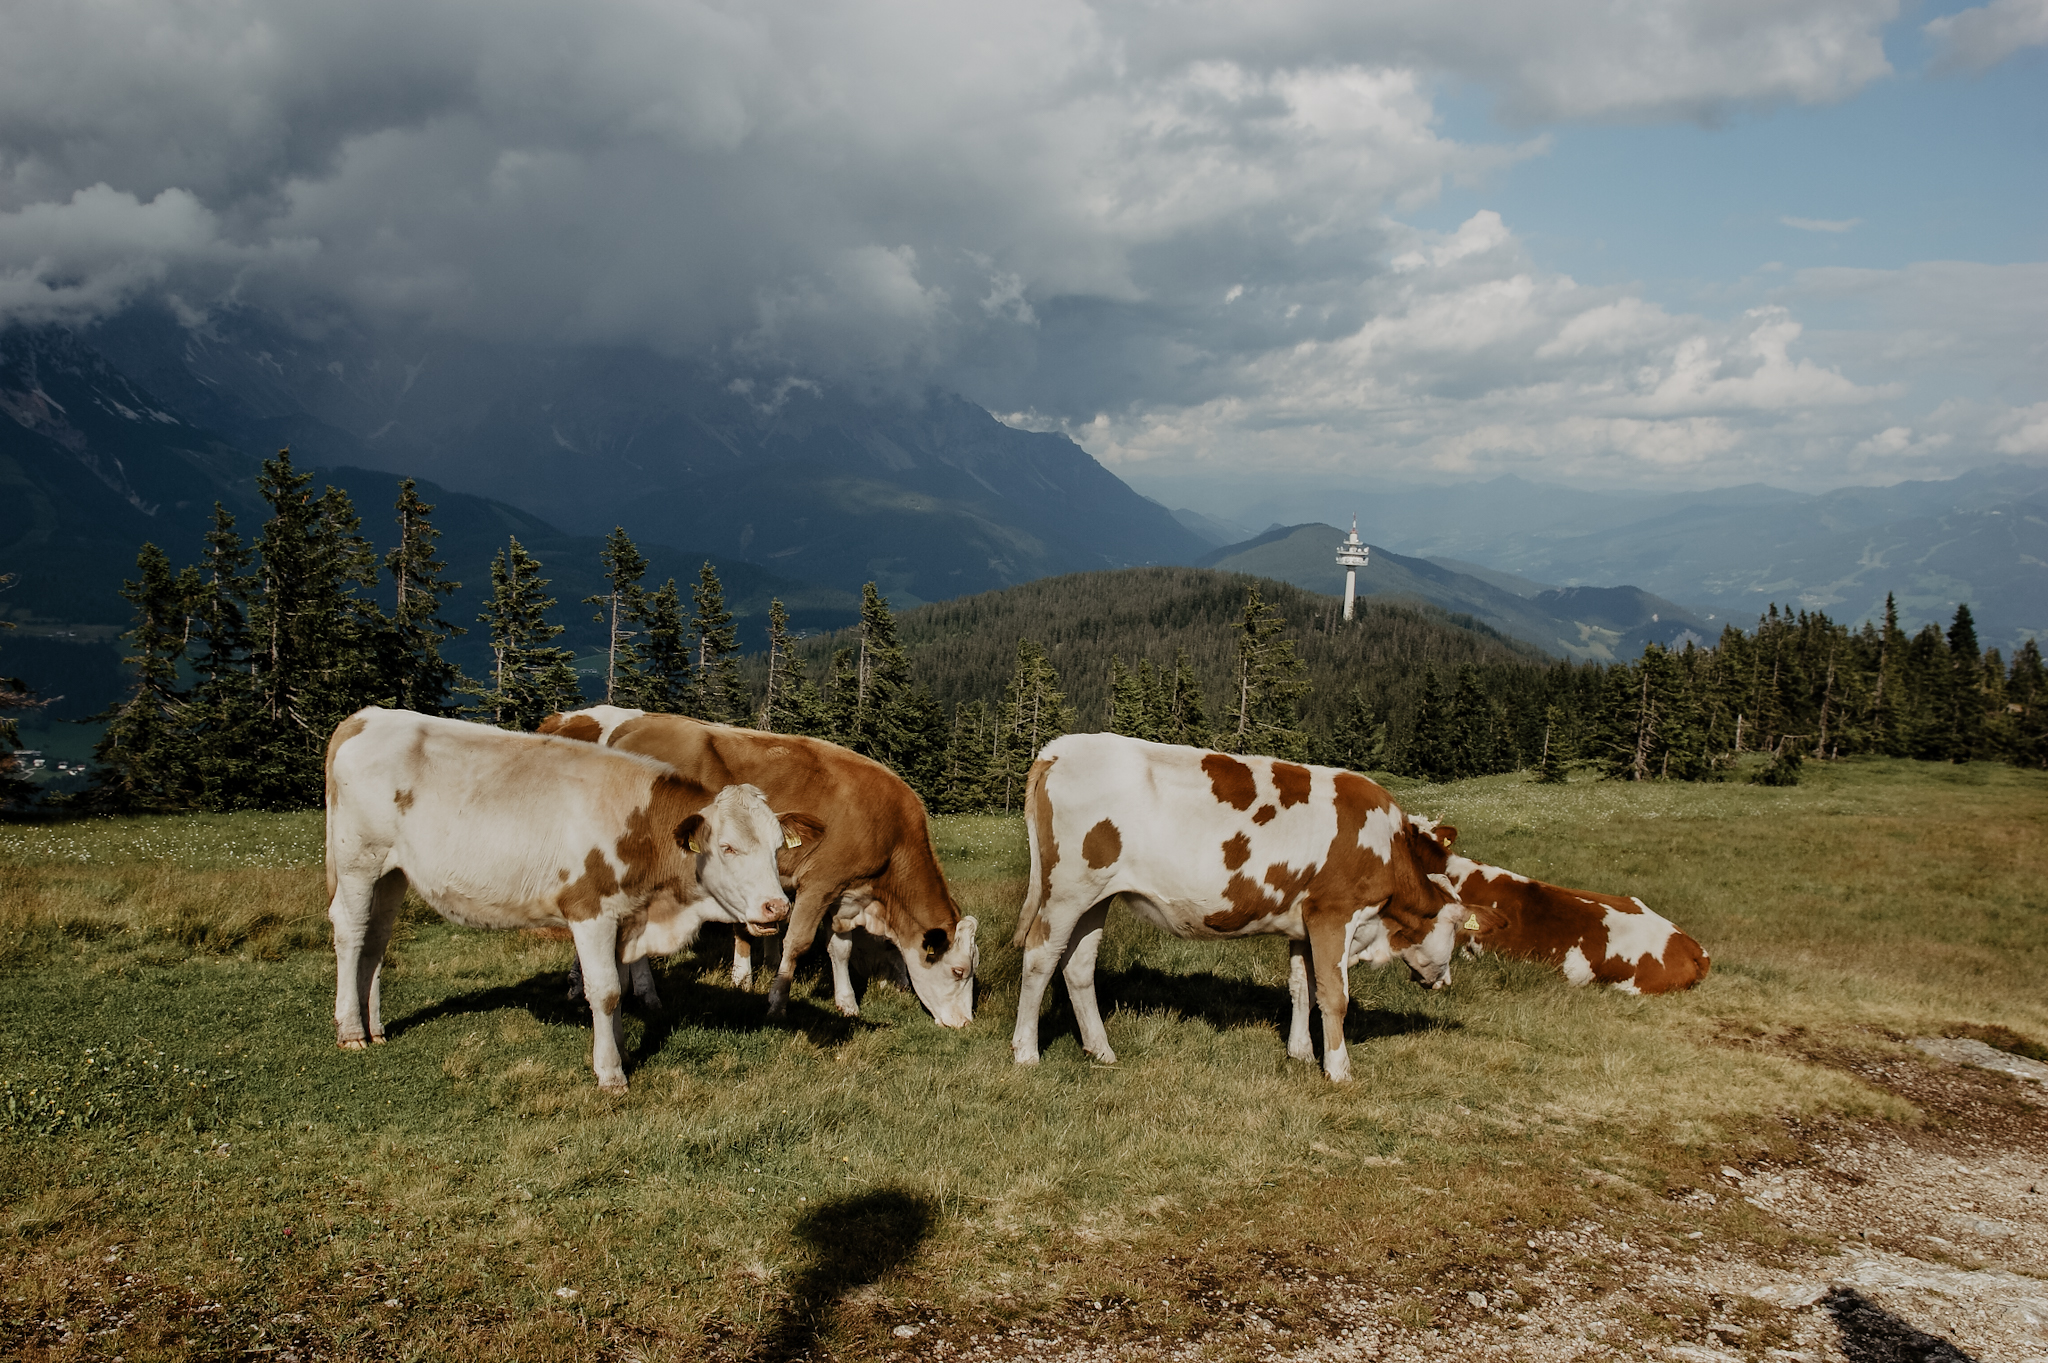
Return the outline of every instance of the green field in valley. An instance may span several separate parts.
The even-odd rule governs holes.
[[[764,996],[730,987],[721,940],[662,968],[666,1015],[628,1022],[629,1096],[601,1096],[588,1069],[588,1017],[564,1001],[567,944],[467,931],[412,912],[386,973],[390,1044],[359,1054],[336,1050],[317,813],[0,825],[0,1355],[11,1357],[587,1358],[861,1356],[920,1341],[1029,1337],[1206,1341],[1207,1357],[1260,1354],[1259,1318],[1286,1325],[1301,1308],[1246,1266],[1277,1261],[1376,1277],[1409,1293],[1398,1319],[1419,1330],[1466,1293],[1514,1283],[1527,1233],[1597,1212],[1612,1232],[1688,1255],[1739,1242],[1765,1254],[1792,1233],[1739,1199],[1708,1206],[1669,1197],[1724,1161],[1792,1140],[1785,1119],[1828,1115],[1913,1124],[1918,1113],[1829,1059],[1942,1032],[2048,1042],[2048,774],[1874,760],[1809,766],[1801,786],[1532,783],[1511,775],[1440,787],[1390,782],[1404,807],[1456,823],[1467,854],[1559,883],[1638,895],[1707,945],[1714,973],[1693,993],[1651,1000],[1571,988],[1552,970],[1498,959],[1459,963],[1451,989],[1425,995],[1391,972],[1355,971],[1349,1035],[1358,1082],[1340,1087],[1284,1056],[1285,944],[1176,942],[1113,912],[1098,978],[1118,1065],[1085,1059],[1056,986],[1036,1070],[1010,1064],[1018,956],[1008,943],[1024,884],[1022,824],[994,817],[938,820],[939,847],[960,898],[984,923],[979,1016],[964,1032],[937,1029],[907,994],[876,984],[858,1021],[837,1017],[822,978],[801,979],[786,1026],[763,1020]]]

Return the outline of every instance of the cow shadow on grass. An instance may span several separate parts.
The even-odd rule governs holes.
[[[1208,972],[1169,972],[1139,963],[1120,970],[1098,968],[1096,975],[1097,998],[1105,1016],[1118,1009],[1136,1012],[1166,1012],[1204,1022],[1219,1031],[1248,1027],[1272,1028],[1284,1042],[1292,1016],[1292,1000],[1286,988]],[[1461,1023],[1417,1011],[1373,1009],[1354,998],[1345,1020],[1346,1040],[1351,1043],[1434,1030],[1456,1030]],[[1061,1036],[1080,1038],[1062,978],[1055,974],[1057,1002],[1041,1020],[1041,1045]],[[1311,1011],[1311,1037],[1320,1056],[1322,1026],[1320,1010]]]
[[[808,1252],[807,1261],[791,1280],[787,1299],[756,1343],[744,1356],[748,1363],[776,1363],[808,1357],[830,1325],[842,1301],[850,1294],[877,1281],[910,1260],[939,1223],[939,1209],[933,1198],[901,1186],[885,1186],[826,1199],[807,1209],[791,1227],[793,1236]]]

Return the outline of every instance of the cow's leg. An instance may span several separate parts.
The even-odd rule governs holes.
[[[1289,942],[1289,988],[1291,1007],[1288,1054],[1291,1058],[1313,1062],[1314,1055],[1309,1026],[1310,1014],[1316,1003],[1316,992],[1312,952],[1309,941],[1305,938]]]
[[[403,873],[397,870],[380,877],[358,874],[340,875],[328,913],[333,927],[337,975],[335,1018],[338,1044],[344,1049],[363,1049],[372,1041],[384,1040],[379,1010],[379,970],[406,884]]]
[[[1094,977],[1097,954],[1110,902],[1105,900],[1094,905],[1079,917],[1063,953],[1062,970],[1076,1018],[1084,1051],[1104,1064],[1115,1064],[1116,1057],[1109,1043],[1096,996]]]
[[[627,1086],[621,1054],[623,1034],[622,993],[617,956],[618,920],[602,915],[570,925],[583,973],[585,994],[591,1006],[593,1022],[593,1068],[601,1089],[623,1091]]]
[[[1050,901],[1041,908],[1026,939],[1022,962],[1017,1019],[1013,1033],[1013,1057],[1017,1064],[1036,1064],[1039,1059],[1039,1018],[1043,997],[1055,969],[1065,960],[1067,947],[1079,922],[1092,906],[1084,902],[1079,908]]]
[[[838,898],[840,887],[805,886],[800,890],[784,929],[784,946],[781,960],[769,989],[767,1015],[772,1019],[786,1016],[788,996],[798,960],[809,949],[824,916],[829,896],[833,901]]]
[[[742,927],[735,926],[733,933],[734,953],[730,976],[732,984],[737,988],[746,989],[750,986],[753,970],[753,957],[752,944]]]
[[[1311,915],[1307,924],[1308,966],[1313,975],[1312,989],[1322,1012],[1324,1044],[1324,1071],[1331,1081],[1348,1082],[1353,1077],[1344,1035],[1344,1021],[1349,1004],[1348,980],[1344,966],[1350,922],[1343,914]]]
[[[852,931],[840,932],[836,923],[827,943],[828,958],[831,964],[835,1005],[842,1014],[849,1017],[859,1017],[859,1003],[853,988],[851,970],[851,961],[854,945]]]
[[[369,965],[367,989],[369,1039],[372,1044],[383,1044],[386,1038],[381,1016],[381,967],[396,925],[408,883],[403,872],[394,870],[378,880],[373,893],[368,932],[363,945],[362,961]]]
[[[642,957],[630,964],[629,971],[631,992],[643,1007],[657,1014],[664,1009],[664,1002],[659,994],[652,968],[651,957]]]

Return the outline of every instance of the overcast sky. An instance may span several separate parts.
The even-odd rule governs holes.
[[[1165,494],[1217,476],[1442,480],[1510,472],[1589,485],[1704,486],[1759,480],[1809,488],[1950,474],[1986,461],[2048,458],[2048,0],[1921,8],[1882,0],[1452,0],[967,4],[612,2],[10,0],[0,21],[0,318],[81,321],[145,295],[169,296],[193,323],[236,298],[309,316],[342,307],[378,325],[656,347],[737,373],[793,375],[877,395],[955,388],[1016,424],[1065,431],[1141,488]]]

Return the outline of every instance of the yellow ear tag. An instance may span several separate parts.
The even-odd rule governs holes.
[[[787,849],[793,849],[801,846],[801,839],[795,832],[786,830],[783,846]]]
[[[1464,929],[1468,931],[1475,931],[1480,929],[1481,925],[1476,914],[1471,914],[1468,918],[1464,925]]]
[[[689,850],[696,854],[702,854],[707,850],[705,845],[698,839],[693,837],[687,845]]]

